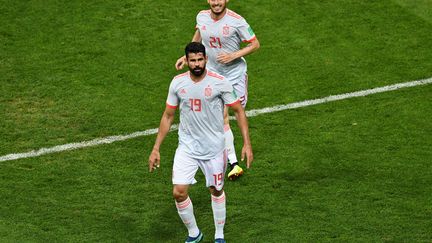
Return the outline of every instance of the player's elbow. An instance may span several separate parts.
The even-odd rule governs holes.
[[[163,118],[168,121],[172,122],[174,119],[175,113],[170,111],[165,111],[163,115]]]
[[[255,52],[256,51],[260,48],[260,41],[259,43],[258,39],[255,39],[252,44],[253,44],[253,48]]]

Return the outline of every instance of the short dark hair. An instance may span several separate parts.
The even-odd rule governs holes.
[[[186,58],[188,58],[188,54],[191,53],[195,53],[195,54],[199,53],[203,53],[204,56],[206,56],[205,47],[202,43],[196,42],[190,42],[185,48],[185,52]]]

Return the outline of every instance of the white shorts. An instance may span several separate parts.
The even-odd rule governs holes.
[[[232,85],[237,95],[239,96],[242,107],[245,108],[247,103],[248,93],[248,76],[246,72],[241,78],[240,81]]]
[[[214,186],[219,192],[223,188],[227,162],[227,154],[225,150],[218,155],[214,158],[209,160],[201,160],[193,158],[187,154],[181,149],[178,148],[175,154],[173,166],[172,183],[180,185],[186,185],[195,184],[196,180],[194,178],[199,167],[205,176],[206,180],[206,187]]]

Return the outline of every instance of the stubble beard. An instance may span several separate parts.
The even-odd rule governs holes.
[[[203,68],[199,67],[193,68],[189,68],[190,72],[196,77],[198,77],[202,76],[205,70],[205,65]]]

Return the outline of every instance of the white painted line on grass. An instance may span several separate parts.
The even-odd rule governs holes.
[[[400,83],[392,85],[343,94],[330,96],[322,98],[292,103],[284,105],[279,105],[265,108],[246,111],[247,117],[252,117],[260,115],[289,109],[293,109],[340,100],[357,97],[367,96],[373,94],[391,91],[411,87],[422,85],[431,84],[432,82],[432,78],[418,80],[404,83]],[[43,148],[24,153],[17,153],[5,155],[0,157],[0,162],[8,161],[32,157],[37,157],[42,155],[77,149],[105,144],[109,144],[114,142],[127,140],[133,138],[157,134],[159,128],[154,128],[143,131],[140,131],[125,135],[112,136],[75,143],[71,143],[47,148]],[[173,131],[178,129],[178,124],[174,124],[170,130]],[[234,116],[229,118],[234,119]]]
[[[37,150],[33,150],[29,152],[23,153],[10,154],[0,157],[0,162],[20,159],[22,158],[37,157],[42,155],[60,152],[69,150],[73,150],[81,148],[88,147],[105,144],[109,144],[114,142],[127,140],[132,138],[157,134],[159,128],[147,129],[149,130],[135,132],[127,135],[110,136],[102,138],[98,138],[91,140],[76,143],[72,143],[61,145],[56,146],[48,148],[42,148]],[[174,123],[171,127],[170,131],[178,130],[178,125]]]
[[[289,109],[293,109],[319,104],[340,100],[357,97],[366,96],[373,94],[391,91],[396,90],[403,88],[411,87],[428,84],[432,83],[432,77],[427,79],[414,81],[404,83],[400,83],[392,85],[381,87],[365,90],[354,92],[337,95],[334,95],[322,98],[315,99],[292,103],[284,105],[279,105],[265,108],[246,111],[247,116],[250,117],[256,116],[262,114],[275,112]]]

